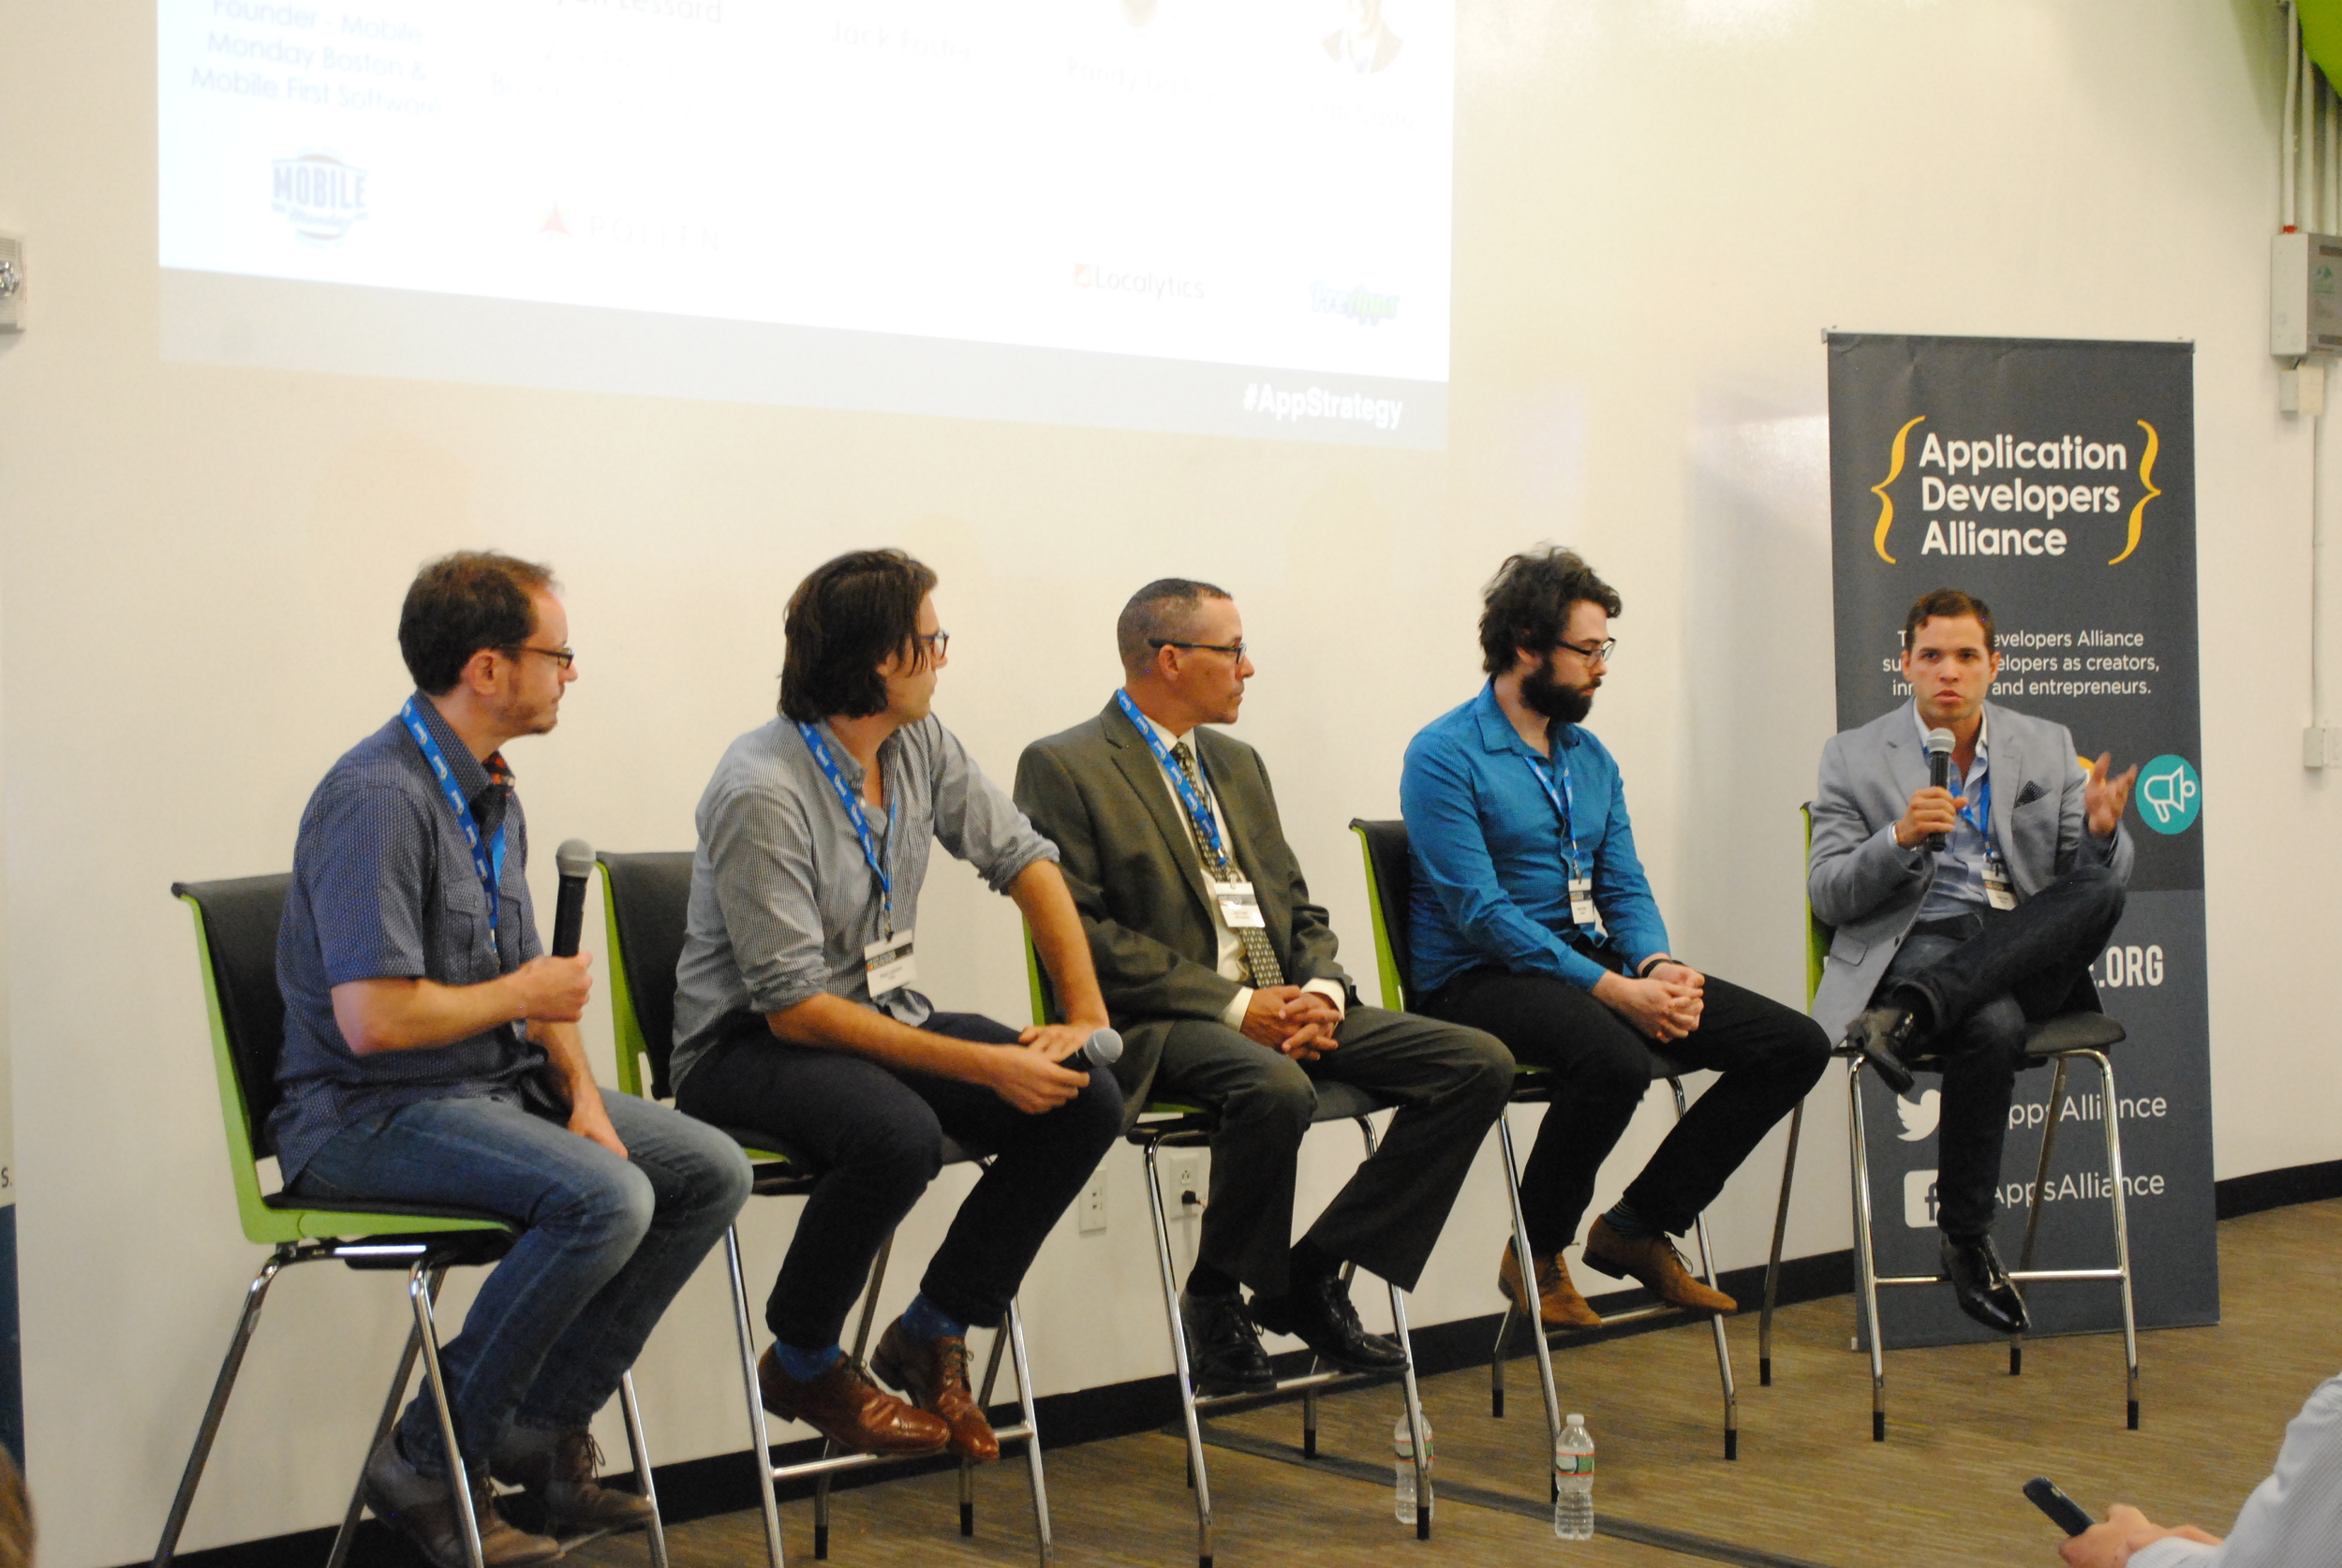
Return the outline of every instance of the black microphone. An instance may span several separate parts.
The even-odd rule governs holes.
[[[1940,789],[1948,788],[1951,757],[1956,739],[1949,729],[1938,728],[1927,732],[1924,744],[1929,759],[1931,787]],[[1941,833],[1932,833],[1924,839],[1924,848],[1931,851],[1942,851],[1948,846],[1948,835]]]
[[[1123,1050],[1123,1042],[1119,1032],[1109,1027],[1097,1028],[1075,1055],[1091,1068],[1108,1068],[1118,1061]]]
[[[580,837],[564,841],[556,851],[559,881],[551,955],[557,957],[573,957],[579,949],[586,885],[597,857],[592,845]]]

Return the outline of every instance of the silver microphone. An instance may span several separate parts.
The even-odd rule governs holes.
[[[1123,1043],[1119,1031],[1108,1027],[1096,1029],[1075,1055],[1091,1068],[1108,1068],[1119,1060],[1123,1049]]]
[[[1948,788],[1951,757],[1956,743],[1954,735],[1949,729],[1939,728],[1928,731],[1923,743],[1929,759],[1931,788]],[[1940,851],[1948,847],[1948,836],[1940,832],[1927,835],[1923,847],[1930,851]]]

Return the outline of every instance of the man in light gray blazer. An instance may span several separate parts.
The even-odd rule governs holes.
[[[1906,618],[1902,668],[1914,702],[1826,743],[1814,814],[1808,893],[1816,915],[1835,931],[1812,1012],[1828,1034],[1853,1043],[1898,1094],[1912,1087],[1911,1062],[1942,1071],[1937,1212],[1945,1265],[1964,1312],[2000,1333],[2026,1327],[2024,1307],[1989,1239],[2008,1115],[2028,1021],[2097,1004],[2087,971],[2118,923],[2136,851],[2120,825],[2138,768],[2110,778],[2111,756],[2083,764],[2067,728],[1985,702],[2001,664],[1988,606],[1957,589],[1939,589],[1918,599]],[[1949,788],[1931,786],[1926,735],[1941,729],[1951,735]]]
[[[1297,1335],[1323,1358],[1349,1371],[1394,1370],[1403,1362],[1397,1344],[1362,1329],[1339,1275],[1346,1262],[1412,1290],[1488,1130],[1505,1104],[1515,1066],[1505,1047],[1479,1029],[1364,1005],[1339,962],[1326,910],[1314,903],[1284,835],[1264,762],[1253,748],[1211,727],[1234,722],[1253,669],[1236,603],[1218,587],[1168,578],[1138,590],[1117,625],[1126,683],[1095,718],[1028,746],[1017,769],[1015,801],[1059,849],[1111,1019],[1126,1042],[1116,1071],[1134,1114],[1152,1093],[1215,1110],[1208,1197],[1180,1314],[1199,1393],[1265,1391],[1276,1383],[1253,1326]],[[1297,1156],[1323,1079],[1353,1083],[1401,1106],[1379,1146],[1296,1244],[1292,1236]],[[1248,1313],[1238,1283],[1254,1289]]]

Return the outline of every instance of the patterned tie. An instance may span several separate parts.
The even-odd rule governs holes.
[[[1256,988],[1283,984],[1283,972],[1264,928],[1256,926],[1236,927],[1246,967]],[[1234,866],[1223,850],[1216,851],[1203,834],[1192,814],[1189,825],[1202,864],[1220,881],[1240,880],[1240,872]],[[1184,739],[1175,745],[1171,754],[1196,797],[1208,810],[1211,798],[1201,777],[1193,750]]]

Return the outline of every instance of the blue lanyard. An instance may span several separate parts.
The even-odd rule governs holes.
[[[1581,861],[1574,833],[1574,792],[1566,762],[1559,761],[1542,767],[1534,756],[1525,756],[1525,760],[1551,802],[1560,819],[1567,848],[1569,876],[1574,880],[1580,873]],[[1556,772],[1560,776],[1558,788],[1553,776]]]
[[[1201,838],[1208,845],[1219,865],[1232,864],[1223,845],[1214,817],[1208,804],[1197,794],[1181,768],[1164,745],[1159,734],[1124,690],[1118,688],[1115,694],[1118,704],[1145,741],[1170,781]]]
[[[500,884],[506,853],[505,825],[501,821],[485,846],[473,814],[440,747],[422,717],[415,698],[410,696],[401,709],[401,717],[433,772],[466,839],[487,900],[490,933],[496,932],[500,910]]]
[[[891,878],[879,854],[875,836],[854,789],[849,784],[815,726],[799,720],[795,725],[817,763],[831,785],[859,839],[863,854],[880,888],[884,936],[892,938],[894,934],[891,899]],[[888,809],[891,840],[897,802],[890,800]]]
[[[1974,806],[1961,808],[1957,814],[1976,830],[1984,842],[1988,858],[1993,854],[1993,834],[1991,822],[1992,781],[1988,766],[1982,787]]]

